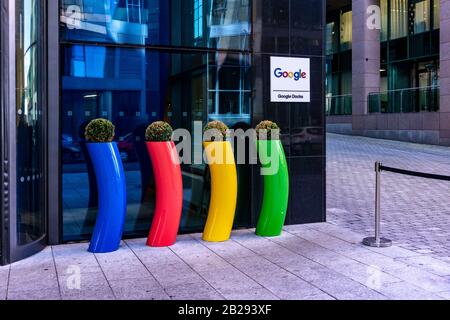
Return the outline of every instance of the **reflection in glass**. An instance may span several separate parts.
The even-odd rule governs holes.
[[[388,40],[388,0],[380,0],[381,16],[381,32],[380,37],[381,41],[385,41]]]
[[[341,23],[340,38],[341,50],[350,50],[352,47],[352,15],[352,10],[341,14],[341,18],[340,25]]]
[[[331,22],[326,25],[326,55],[331,55],[338,52],[338,45],[339,47],[338,38],[338,33],[336,29],[336,24],[335,22]]]
[[[127,235],[147,235],[150,226],[155,203],[155,188],[150,160],[145,149],[145,129],[152,121],[165,120],[175,128],[183,128],[193,132],[194,121],[199,121],[203,126],[210,118],[224,118],[230,126],[250,120],[251,65],[249,55],[235,53],[222,55],[210,53],[172,53],[140,49],[120,48],[101,48],[79,45],[63,46],[64,65],[62,101],[63,189],[63,203],[64,237],[66,241],[88,238],[91,232],[96,218],[97,200],[96,182],[86,150],[84,138],[84,127],[90,120],[100,117],[110,119],[116,126],[116,138],[126,173],[128,204],[125,231]],[[206,165],[182,165],[184,192],[183,213],[181,231],[199,231],[204,227],[209,199],[209,175]],[[248,225],[248,211],[242,210],[237,219],[242,226]],[[91,67],[90,61],[96,60],[97,64]],[[78,66],[74,68],[74,60]]]
[[[245,54],[238,54],[222,52],[217,52],[208,56],[208,70],[207,77],[209,102],[214,102],[209,105],[209,119],[220,120],[230,125],[237,122],[250,122],[251,86],[250,80],[251,74],[251,65],[250,56]]]
[[[411,33],[415,34],[424,32],[430,30],[430,5],[429,0],[425,0],[423,1],[419,1],[411,4],[411,15],[410,13],[411,20],[410,24],[414,27],[411,29]]]
[[[228,49],[247,50],[251,47],[249,43],[251,34],[250,17],[251,9],[250,5],[251,1],[247,0],[210,0],[211,6],[210,5],[209,26],[210,31],[208,48],[209,47],[220,49]]]
[[[251,34],[251,1],[247,0],[122,0],[118,1],[108,0],[61,0],[60,18],[62,25],[62,39],[67,40],[73,40],[143,45],[167,45],[203,47],[225,49],[250,50],[249,38]]]
[[[40,2],[36,0],[17,0],[16,5],[16,84],[17,136],[17,232],[19,245],[25,245],[41,239],[44,235],[46,222],[44,209],[44,173],[43,156],[44,152],[43,135],[43,124],[41,88],[41,66],[40,61],[41,53],[40,40],[41,42],[39,14]]]
[[[440,0],[434,0],[433,3],[433,29],[435,29],[435,30],[440,28]]]
[[[407,36],[408,28],[408,0],[391,0],[390,5],[390,24],[391,28],[390,33],[390,38],[395,39]]]
[[[203,0],[194,0],[194,17],[193,21],[194,25],[194,39],[197,40],[202,39],[203,37]]]

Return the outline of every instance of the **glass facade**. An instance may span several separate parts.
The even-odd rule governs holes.
[[[433,0],[433,29],[439,29],[440,27],[440,1],[435,0],[434,2]]]
[[[0,265],[2,265],[5,259],[4,247],[5,243],[5,234],[4,217],[6,209],[4,203],[0,205]],[[4,55],[3,40],[3,30],[5,27],[1,21],[4,21],[4,9],[3,11],[0,6],[0,83],[4,83],[3,64]],[[5,189],[5,184],[7,181],[5,174],[5,169],[3,165],[3,162],[5,150],[5,145],[0,143],[0,169],[2,174],[0,177],[0,194],[4,194]],[[4,128],[5,114],[4,89],[0,87],[0,139],[4,140]]]
[[[352,80],[352,57],[353,17],[352,12],[350,7],[345,7],[340,10],[329,14],[327,23],[326,44],[326,54],[327,58],[326,63],[326,109],[328,115],[348,115],[352,113],[351,106]]]
[[[45,173],[44,154],[44,111],[42,91],[43,76],[42,61],[43,53],[40,15],[42,8],[39,0],[17,0],[16,5],[16,109],[17,180],[17,242],[18,246],[28,245],[44,237],[46,233],[45,190],[44,177]]]
[[[390,19],[390,23],[389,38],[394,39],[401,38],[407,36],[408,32],[408,0],[389,0],[388,3],[388,8]]]
[[[389,6],[388,4],[389,0],[380,0],[381,18],[381,28],[380,37],[381,41],[385,41],[388,40],[389,34],[389,20],[388,22],[389,13],[388,15]]]
[[[63,212],[63,234],[66,241],[89,237],[95,222],[97,206],[96,183],[84,142],[84,127],[90,120],[100,117],[110,119],[116,126],[116,138],[125,168],[127,181],[128,208],[125,232],[129,236],[145,234],[149,229],[155,203],[155,188],[152,176],[152,168],[145,149],[145,128],[152,121],[165,120],[175,128],[183,128],[194,132],[194,121],[203,124],[212,119],[222,120],[232,127],[248,127],[250,122],[252,90],[251,75],[252,58],[248,51],[250,47],[251,23],[250,19],[251,1],[240,0],[226,1],[211,0],[173,1],[138,0],[132,1],[83,1],[63,0],[61,4],[62,39],[61,52],[63,69],[61,110],[62,114]],[[184,201],[181,231],[200,230],[205,222],[209,198],[207,166],[203,165],[183,165]],[[237,225],[249,226],[248,205],[243,204],[238,212]],[[94,45],[93,41],[114,44],[110,46]],[[248,175],[243,168],[239,173],[243,180]],[[205,51],[206,47],[225,51]],[[192,48],[173,49],[174,45]],[[155,47],[168,46],[168,50]]]
[[[150,123],[159,120],[167,121],[175,129],[186,129],[193,134],[192,157],[200,156],[203,128],[208,121],[221,120],[233,129],[249,129],[267,118],[279,124],[290,173],[291,191],[286,224],[325,222],[325,154],[324,67],[325,1],[259,0],[16,0],[1,2],[0,65],[1,85],[0,131],[2,138],[0,149],[2,203],[0,264],[18,261],[43,249],[46,245],[91,239],[98,208],[97,184],[84,137],[85,126],[94,118],[107,118],[116,125],[116,139],[125,170],[127,187],[127,213],[124,237],[146,237],[149,231],[155,205],[155,186],[150,159],[145,148],[145,130]],[[311,101],[303,103],[271,103],[271,56],[310,58]],[[210,199],[210,175],[207,164],[182,164],[183,188],[183,211],[180,233],[201,232],[205,225]],[[239,188],[235,227],[255,227],[262,201],[262,181],[259,165],[239,164],[237,168]],[[344,26],[339,21],[331,30],[330,38],[339,53],[351,51],[350,15],[343,15]]]
[[[135,0],[61,0],[61,22],[66,25],[62,30],[62,41],[100,42],[120,44],[162,46],[200,47],[204,48],[221,49],[250,50],[251,22],[251,0]]]
[[[340,16],[340,27],[341,25],[340,34],[340,49],[343,51],[351,49],[352,45],[352,11],[348,11],[346,12],[342,12]]]
[[[62,0],[60,5],[61,100],[60,104],[61,134],[62,235],[64,241],[75,241],[89,238],[95,222],[97,209],[97,196],[96,183],[84,140],[84,128],[90,120],[100,117],[110,119],[116,126],[116,138],[126,172],[128,203],[125,237],[145,236],[149,230],[155,204],[155,188],[150,160],[145,150],[145,129],[152,121],[165,120],[176,129],[181,128],[194,132],[195,121],[202,127],[207,121],[220,120],[235,129],[246,129],[267,118],[278,122],[283,129],[283,141],[291,165],[304,165],[292,179],[302,191],[302,195],[293,196],[293,202],[309,202],[306,206],[293,205],[288,219],[292,224],[322,220],[324,216],[324,136],[323,89],[321,85],[315,87],[311,103],[301,107],[296,104],[270,104],[270,76],[268,68],[270,55],[283,54],[295,56],[312,56],[312,83],[323,83],[323,3],[315,1],[271,0],[258,1],[242,0],[151,0],[118,1]],[[209,172],[206,164],[198,165],[182,165],[184,196],[181,232],[203,231],[209,204]],[[260,191],[259,175],[255,178],[255,170],[249,165],[238,165],[239,192],[236,227],[253,227]],[[254,15],[257,11],[258,28],[254,28]],[[194,140],[202,140],[194,134]]]
[[[33,254],[43,249],[47,240],[46,171],[46,84],[46,74],[44,62],[46,54],[43,15],[46,8],[42,0],[17,0],[1,3],[0,38],[0,138],[1,185],[0,190],[2,198],[0,209],[1,245],[0,265],[17,261]]]
[[[381,0],[381,63],[380,72],[382,92],[415,88],[424,89],[439,86],[439,22],[440,6],[438,0]],[[352,25],[342,17],[350,16],[351,8],[346,7],[336,12],[329,12],[327,20],[329,28],[339,22],[341,26],[340,30],[335,30],[340,32],[340,46],[336,47],[332,37],[328,36],[327,47],[327,109],[329,115],[342,115],[351,114],[351,75],[352,69],[350,45],[351,41],[345,41],[341,39],[351,39],[345,25]],[[409,90],[408,95],[413,107],[401,108],[399,100],[403,94],[397,93],[380,95],[382,112],[401,112],[427,110],[436,111],[438,108],[434,93],[428,100],[429,90]],[[431,92],[438,92],[432,88]],[[426,109],[422,108],[425,103]]]

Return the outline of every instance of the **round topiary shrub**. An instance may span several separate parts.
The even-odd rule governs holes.
[[[222,141],[226,140],[228,136],[228,131],[229,129],[223,122],[219,121],[212,121],[205,126],[204,132],[213,131],[213,129],[216,133],[216,135],[221,135],[222,137]],[[214,142],[217,137],[210,137],[210,139],[205,140],[208,142]]]
[[[149,125],[146,131],[146,140],[149,142],[168,142],[172,140],[173,130],[173,129],[168,123],[161,121],[160,121],[152,123],[150,126]]]
[[[88,142],[97,143],[108,143],[113,141],[115,134],[115,126],[109,121],[105,119],[95,119],[90,122],[87,126],[85,130],[85,137]]]
[[[275,122],[270,121],[266,120],[267,121],[262,121],[256,128],[258,140],[268,140],[279,139],[280,128],[279,127]],[[273,134],[275,130],[278,130],[277,134]]]

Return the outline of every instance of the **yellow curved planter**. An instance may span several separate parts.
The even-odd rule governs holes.
[[[206,157],[211,171],[211,195],[209,212],[206,225],[203,236],[203,241],[214,242],[223,242],[229,240],[232,232],[235,215],[237,200],[237,194],[238,188],[236,164],[234,158],[234,154],[230,142],[205,142],[204,144]]]

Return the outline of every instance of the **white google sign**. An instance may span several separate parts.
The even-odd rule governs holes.
[[[278,57],[271,57],[271,102],[283,102],[287,103],[296,102],[310,102],[310,59],[304,58]]]

